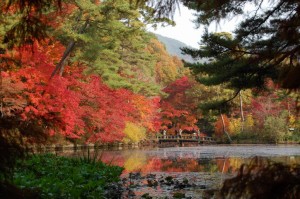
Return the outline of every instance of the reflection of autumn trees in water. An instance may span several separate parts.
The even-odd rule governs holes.
[[[123,167],[124,166],[125,158],[121,153],[119,154],[112,155],[111,153],[103,152],[100,157],[101,161],[107,164],[110,164],[119,166]]]
[[[243,164],[249,164],[252,159],[253,158],[230,157],[232,158],[216,158],[215,161],[218,168],[218,171],[226,173],[230,173],[237,172]],[[270,161],[272,162],[276,162],[288,165],[293,165],[300,164],[300,157],[298,156],[294,156],[286,157],[288,156],[282,157],[283,156],[280,156],[276,157],[272,157],[266,158],[260,157],[260,160]]]
[[[109,164],[121,166],[125,168],[125,172],[140,172],[144,173],[155,172],[214,172],[229,173],[233,173],[237,172],[241,165],[250,163],[251,158],[234,157],[206,159],[186,158],[179,157],[169,158],[151,157],[147,157],[146,154],[140,153],[138,151],[134,152],[130,152],[126,153],[117,152],[112,155],[110,152],[103,152],[101,155],[101,160],[106,163]],[[286,164],[291,165],[296,164],[300,164],[300,156],[283,157],[280,156],[268,158],[268,160],[272,161]]]
[[[143,168],[147,163],[146,155],[145,157],[144,155],[137,153],[134,154],[127,159],[126,160],[124,164],[125,171],[127,172],[138,171],[142,169],[140,168]]]
[[[121,166],[125,168],[125,172],[137,172],[139,171],[144,173],[153,172],[192,172],[203,171],[204,167],[197,159],[188,158],[184,158],[162,159],[157,157],[153,157],[147,158],[143,154],[136,153],[126,157],[121,155],[122,154],[117,154],[113,156],[107,153],[102,153],[101,159],[104,163],[109,164]]]
[[[245,161],[245,159],[241,158],[222,158],[218,159],[218,158],[214,161],[216,161],[216,163],[218,170],[219,171],[223,173],[229,173],[234,172],[238,170],[241,164],[242,165]]]
[[[193,172],[204,171],[204,167],[197,159],[187,158],[162,159],[157,157],[151,157],[147,159],[146,156],[137,153],[129,156],[125,157],[120,154],[112,156],[106,153],[102,153],[101,160],[106,163],[121,166],[125,168],[125,172],[137,172],[139,171],[144,173],[153,172]]]
[[[150,170],[154,171],[173,172],[192,172],[199,171],[203,170],[203,166],[200,165],[196,159],[186,158],[179,158],[167,159],[163,159],[151,158],[150,162],[152,163],[148,165],[154,165],[154,167],[147,167],[147,170],[150,171]],[[159,168],[158,166],[159,164]]]
[[[143,169],[143,172],[150,172],[157,171],[161,171],[161,169],[163,165],[163,163],[161,159],[159,158],[150,158],[149,160],[148,158],[148,162]]]

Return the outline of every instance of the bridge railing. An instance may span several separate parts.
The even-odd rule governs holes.
[[[175,135],[162,135],[160,136],[156,136],[156,139],[163,140],[197,140],[205,142],[206,141],[212,142],[215,140],[211,137],[206,137],[208,136],[202,137],[202,136],[200,137],[192,135],[181,135],[183,136]]]

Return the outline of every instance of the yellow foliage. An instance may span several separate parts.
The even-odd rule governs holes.
[[[290,115],[292,116],[289,116],[289,127],[294,127],[295,126],[296,118],[294,115]]]
[[[246,117],[245,122],[245,126],[248,127],[253,127],[254,125],[254,120],[252,114],[248,114]]]
[[[229,132],[234,135],[235,134],[237,134],[241,132],[241,120],[240,118],[234,119],[236,118],[231,118],[229,124]]]
[[[129,122],[127,122],[126,125],[124,132],[125,134],[125,138],[122,140],[126,143],[131,142],[138,142],[146,138],[146,130],[145,128],[133,123]]]

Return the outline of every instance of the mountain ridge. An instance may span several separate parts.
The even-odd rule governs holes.
[[[187,62],[194,63],[198,61],[194,59],[189,55],[183,55],[180,49],[181,48],[185,47],[192,48],[194,47],[189,46],[186,44],[178,40],[164,36],[163,36],[159,34],[154,33],[158,40],[165,45],[167,52],[172,55],[175,56],[180,57],[178,58],[182,59]]]

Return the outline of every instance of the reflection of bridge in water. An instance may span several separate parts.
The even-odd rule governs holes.
[[[170,135],[166,135],[164,136],[158,136],[156,137],[156,141],[160,144],[177,145],[184,146],[189,145],[208,144],[213,144],[217,142],[211,137],[203,136],[199,137],[192,135],[186,135],[178,136]]]

